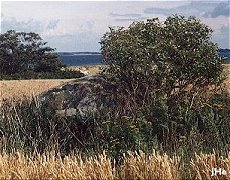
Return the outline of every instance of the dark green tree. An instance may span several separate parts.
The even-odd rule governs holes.
[[[42,72],[53,72],[59,70],[64,66],[60,61],[56,53],[54,53],[54,49],[48,46],[47,47],[47,42],[43,42],[42,38],[37,34],[32,32],[28,33],[24,32],[18,32],[11,30],[0,35],[0,73],[9,75],[12,74],[19,73],[27,71]]]
[[[108,65],[104,72],[107,78],[117,86],[111,94],[115,101],[116,106],[112,107],[113,112],[112,116],[115,122],[120,122],[121,126],[124,127],[124,122],[129,122],[133,126],[137,128],[140,136],[133,136],[137,139],[144,139],[149,144],[155,136],[165,150],[173,150],[172,152],[178,151],[179,147],[187,152],[196,148],[211,149],[223,147],[227,145],[229,140],[227,130],[229,122],[229,95],[222,84],[225,78],[223,71],[223,61],[218,54],[218,46],[211,41],[212,30],[206,25],[194,17],[187,18],[175,15],[167,18],[164,22],[160,22],[157,18],[148,20],[145,22],[137,22],[133,23],[127,28],[122,27],[116,28],[112,28],[101,38],[101,49],[104,60]],[[129,117],[126,121],[117,121],[114,117]],[[131,135],[134,135],[133,131],[129,131]]]
[[[101,48],[104,61],[109,65],[106,72],[115,79],[119,83],[119,87],[122,88],[122,92],[126,92],[132,102],[130,103],[139,105],[149,101],[153,92],[160,91],[169,103],[174,103],[183,99],[188,94],[201,94],[207,91],[208,87],[217,86],[223,81],[222,74],[223,70],[222,61],[218,54],[218,46],[211,41],[211,35],[212,31],[210,28],[194,17],[187,18],[175,15],[167,18],[164,22],[160,22],[158,18],[147,20],[147,22],[136,22],[132,24],[127,28],[110,28],[110,32],[106,32],[101,41]]]

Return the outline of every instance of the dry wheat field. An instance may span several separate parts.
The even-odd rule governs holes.
[[[4,81],[0,81],[0,99],[5,98],[9,99],[10,98],[15,98],[19,99],[24,98],[29,98],[33,96],[35,96],[43,92],[60,85],[66,82],[71,81],[71,79],[53,79],[51,80],[14,80]]]
[[[50,152],[42,154],[25,154],[22,152],[17,152],[9,154],[4,152],[0,152],[0,178],[3,179],[137,179],[141,180],[150,179],[182,179],[186,178],[205,179],[230,179],[230,154],[226,157],[220,157],[215,154],[196,154],[195,157],[186,163],[182,161],[180,156],[176,156],[170,157],[166,154],[160,154],[154,150],[152,154],[148,155],[142,152],[128,152],[124,154],[122,163],[118,166],[115,161],[106,155],[106,152],[91,157],[83,158],[80,154],[61,157],[54,153]],[[0,81],[0,105],[2,98],[9,99],[14,98],[19,99],[26,98],[30,98],[59,85],[72,80],[71,79],[61,80],[55,79],[57,80],[24,80]],[[227,174],[212,176],[212,172],[215,167],[224,169]],[[229,92],[230,90],[230,76],[226,82]],[[230,71],[230,66],[227,64],[226,69]]]
[[[195,158],[190,161],[186,166],[181,160],[179,156],[170,157],[165,154],[161,155],[153,150],[153,154],[147,155],[143,152],[135,153],[128,152],[127,155],[124,155],[123,162],[120,166],[115,166],[115,161],[108,157],[105,152],[102,154],[88,158],[82,159],[80,155],[71,155],[60,158],[51,153],[32,155],[31,156],[25,155],[21,152],[16,152],[12,154],[0,153],[0,179],[10,179],[77,179],[81,180],[90,179],[110,179],[108,180],[117,179],[136,179],[140,180],[153,179],[182,179],[186,178],[201,179],[230,179],[229,171],[230,173],[230,155],[225,158],[219,158],[218,161],[215,154],[205,154],[195,155]],[[227,174],[215,176],[212,173],[214,167],[220,167],[227,172]]]

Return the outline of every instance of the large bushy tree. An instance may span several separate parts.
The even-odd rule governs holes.
[[[28,33],[24,32],[18,32],[11,30],[4,33],[0,35],[0,73],[9,75],[12,74],[24,72],[29,70],[37,72],[53,72],[60,69],[63,65],[58,58],[57,54],[54,53],[54,49],[48,46],[47,47],[47,42],[43,42],[42,38],[37,34],[32,32]]]
[[[222,72],[223,70],[222,61],[218,54],[218,46],[211,41],[211,35],[212,31],[210,28],[194,17],[187,18],[175,15],[167,18],[164,22],[160,22],[158,18],[147,20],[147,22],[136,22],[132,24],[127,28],[110,28],[110,32],[106,32],[101,41],[101,48],[104,60],[109,65],[107,71],[112,77],[116,79],[119,84],[120,88],[123,88],[122,92],[126,92],[134,104],[141,104],[148,101],[153,92],[159,91],[163,92],[164,97],[170,102],[174,103],[185,97],[186,94],[198,94],[205,91],[213,85],[218,86],[222,81]]]
[[[145,141],[151,146],[155,136],[165,150],[173,149],[173,151],[178,151],[179,147],[188,151],[194,148],[212,149],[215,147],[225,147],[229,142],[228,134],[229,120],[229,96],[224,90],[221,85],[224,79],[223,72],[223,60],[219,57],[217,44],[213,43],[211,39],[212,30],[210,28],[194,17],[187,18],[175,15],[167,18],[164,22],[160,22],[157,18],[148,20],[145,22],[136,22],[132,24],[127,28],[110,28],[110,32],[105,33],[101,41],[101,48],[104,61],[108,64],[108,68],[104,71],[108,79],[114,83],[115,87],[111,97],[117,101],[109,101],[116,105],[111,108],[114,122],[120,124],[121,130],[126,122],[131,123],[130,127],[135,127],[139,133],[135,134],[133,130],[129,132],[130,136],[124,137],[134,137],[136,142]],[[122,120],[117,122],[115,118],[120,116]],[[123,137],[120,132],[119,137]]]

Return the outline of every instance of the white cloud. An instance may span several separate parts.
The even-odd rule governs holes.
[[[49,21],[49,22],[46,28],[49,29],[50,29],[54,30],[57,26],[60,20],[58,18],[57,20],[53,20]]]
[[[30,18],[25,21],[19,21],[14,17],[7,18],[3,17],[1,21],[1,32],[6,32],[8,30],[15,30],[20,31],[35,32],[39,33],[43,32],[44,28],[44,24],[41,22],[34,19]]]
[[[107,1],[79,2],[61,1],[55,2],[49,1],[27,2],[29,1],[19,2],[2,1],[2,14],[4,14],[1,20],[2,31],[13,29],[23,31],[33,31],[38,33],[55,48],[56,46],[58,51],[69,50],[67,51],[83,50],[85,47],[85,51],[95,50],[99,50],[100,46],[98,42],[102,36],[108,29],[109,26],[128,26],[133,20],[144,20],[148,18],[159,17],[162,21],[170,14],[175,13],[189,15],[194,15],[202,18],[202,21],[213,28],[217,33],[224,24],[228,23],[228,18],[223,16],[218,16],[214,18],[207,16],[208,13],[212,13],[219,3],[213,2],[208,3],[203,2],[179,1],[134,1],[130,2],[124,1]],[[218,41],[221,41],[220,36]]]

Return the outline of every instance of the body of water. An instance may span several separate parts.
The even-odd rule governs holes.
[[[65,65],[70,66],[76,66],[93,65],[98,65],[103,64],[102,58],[101,54],[85,54],[69,53],[58,53],[59,56],[61,60]]]

